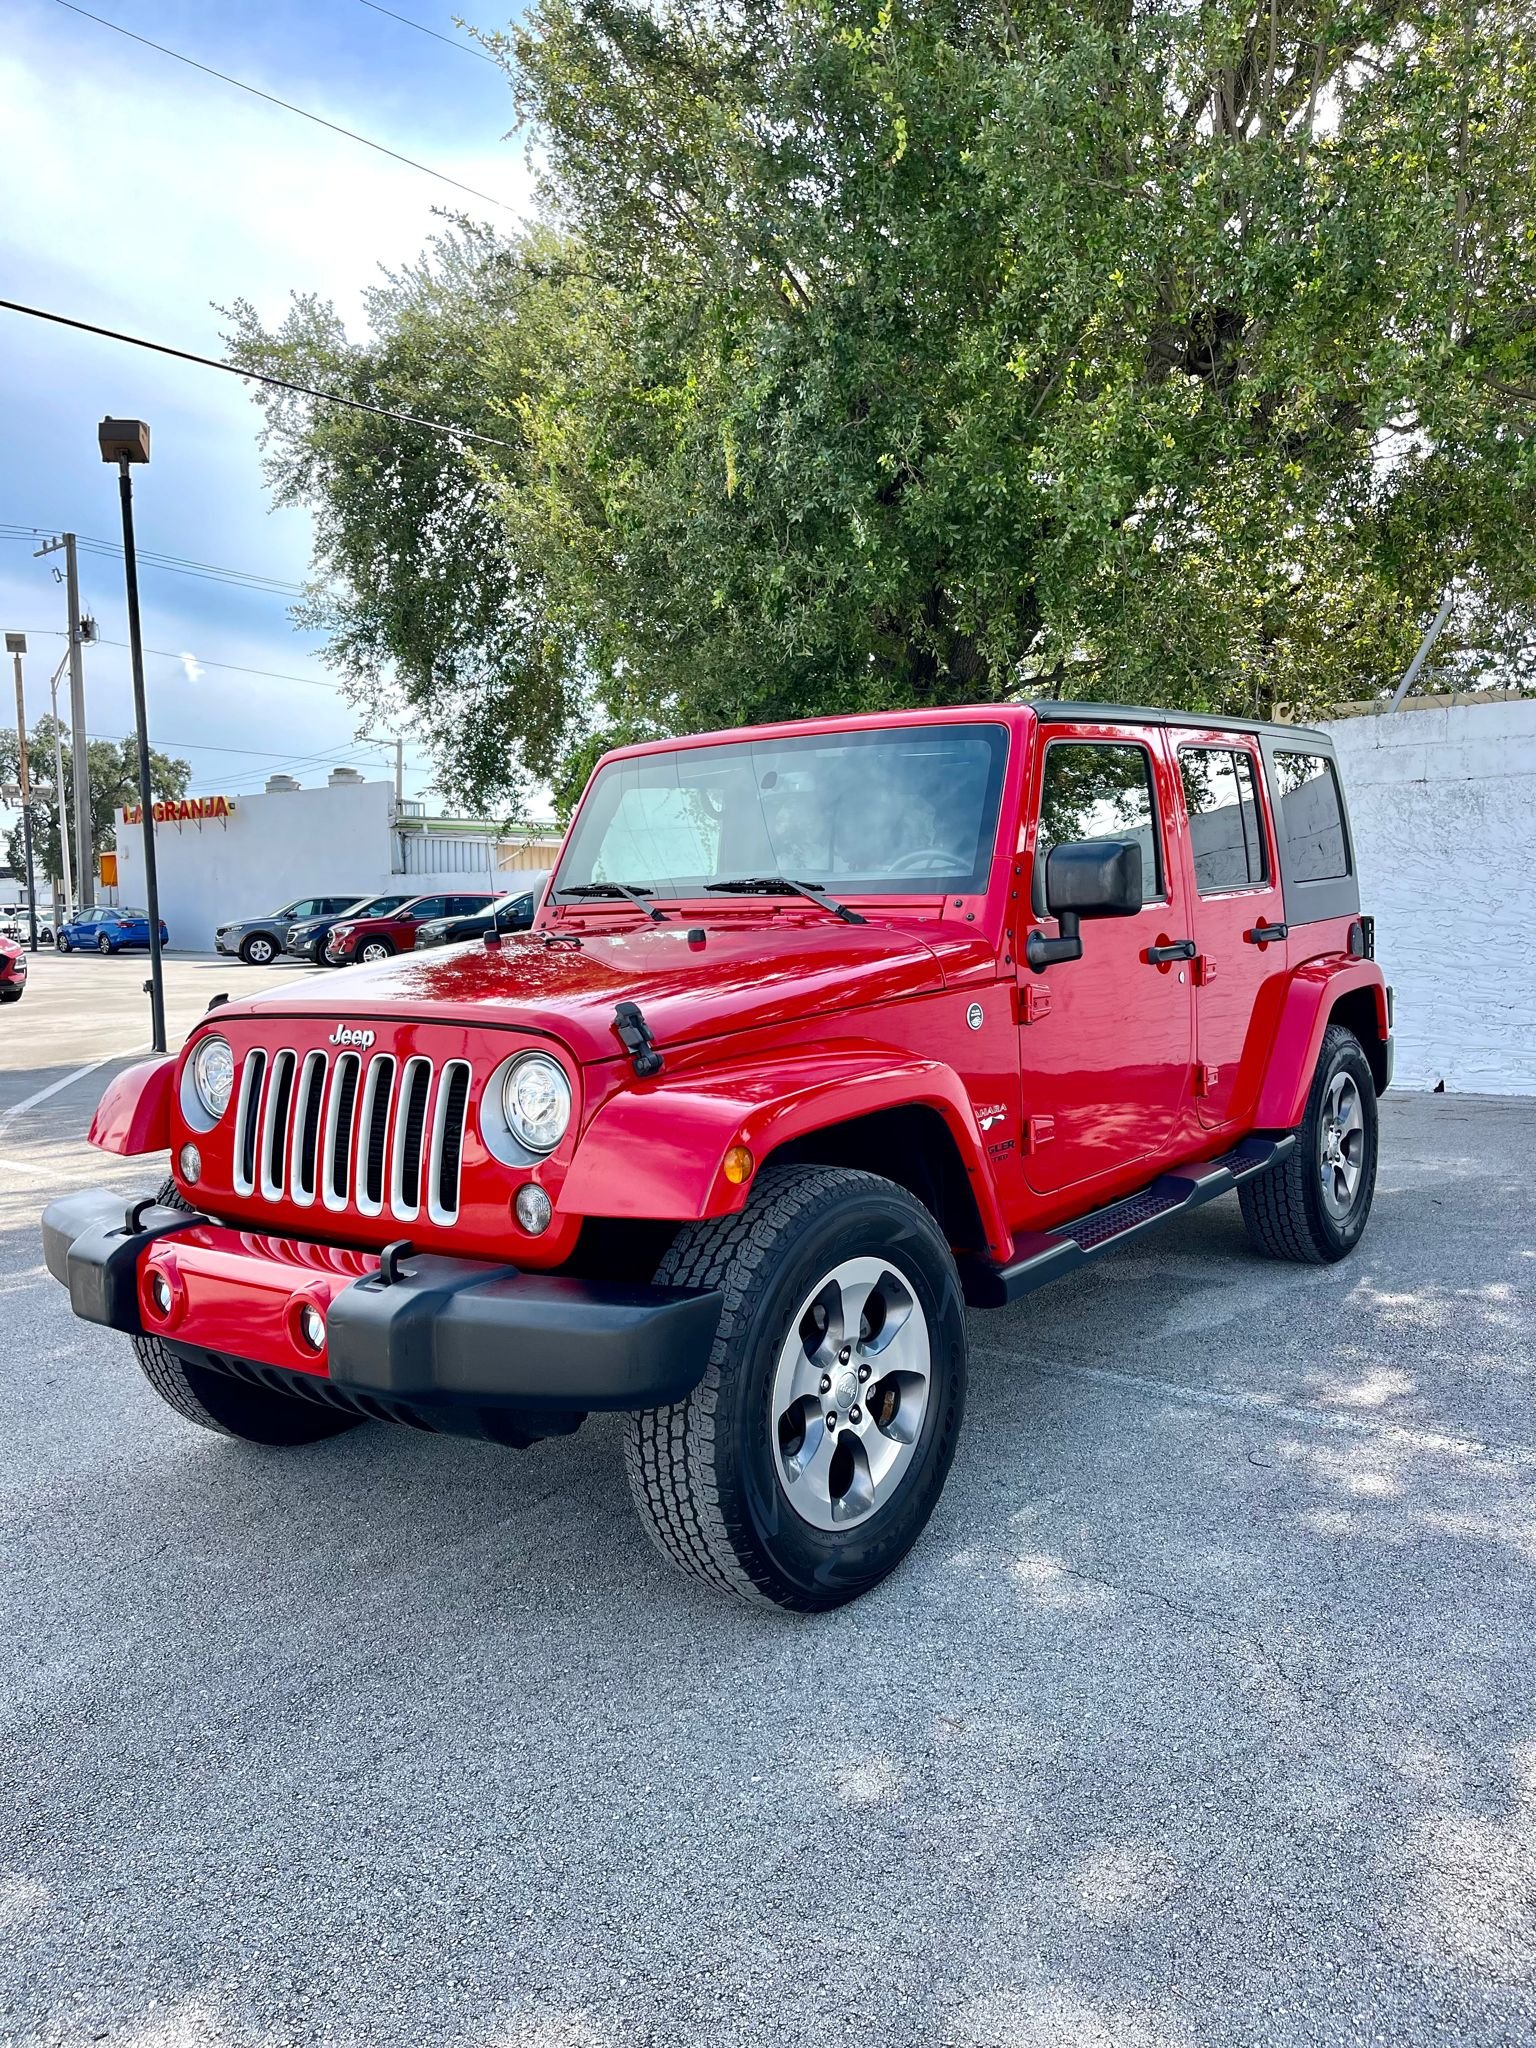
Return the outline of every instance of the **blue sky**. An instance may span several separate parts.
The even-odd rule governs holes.
[[[514,224],[433,179],[141,47],[50,0],[1,0],[0,295],[210,355],[222,354],[215,304],[246,296],[273,322],[295,289],[331,298],[354,331],[362,331],[361,292],[385,268],[413,259],[434,230],[433,207],[462,207]],[[309,517],[298,510],[270,511],[260,470],[257,408],[236,379],[0,311],[0,396],[6,428],[0,460],[0,522],[118,538],[116,474],[99,461],[94,430],[105,413],[150,421],[153,462],[135,474],[139,547],[298,583],[309,571]],[[526,211],[530,185],[502,72],[354,0],[275,0],[261,6],[199,0],[88,0],[91,11],[362,133]],[[359,741],[359,718],[289,618],[285,598],[143,568],[141,586],[146,659],[151,739],[192,762],[194,793],[251,791],[279,767],[315,783],[339,759],[377,775],[392,773],[392,752]],[[0,626],[32,634],[26,671],[29,723],[47,707],[47,681],[64,648],[64,592],[28,543],[0,538]],[[116,738],[132,728],[127,651],[106,645],[87,650],[87,731]],[[83,596],[106,641],[127,640],[120,560],[83,557]],[[399,0],[395,10],[460,41],[451,12],[430,0]],[[407,795],[423,793],[431,762],[406,726]],[[504,26],[508,0],[466,18]],[[254,668],[315,681],[283,681],[233,671]]]

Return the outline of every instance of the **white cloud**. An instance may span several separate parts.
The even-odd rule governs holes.
[[[203,666],[194,654],[184,651],[178,657],[181,663],[186,680],[191,683],[197,682],[206,672]]]

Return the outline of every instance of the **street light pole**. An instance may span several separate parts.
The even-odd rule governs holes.
[[[104,419],[97,432],[103,461],[118,463],[125,566],[125,575],[138,758],[138,770],[151,962],[152,1051],[162,1054],[167,1051],[163,975],[149,746],[133,518],[131,465],[149,461],[150,434],[146,422]]]
[[[29,947],[34,954],[38,949],[38,935],[33,857],[32,812],[26,728],[22,661],[27,645],[25,634],[8,632],[5,636],[6,651],[13,656],[17,714],[19,782],[23,827],[23,842],[29,914]]]
[[[82,646],[95,635],[91,621],[81,619],[76,534],[65,533],[46,542],[36,553],[39,557],[63,550],[66,564],[65,577],[68,609],[71,727],[73,736],[72,772],[75,857],[80,876],[79,911],[94,906],[93,846],[87,745],[84,739],[87,722],[85,706]]]

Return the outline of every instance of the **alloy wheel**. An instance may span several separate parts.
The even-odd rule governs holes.
[[[807,1296],[782,1347],[772,1383],[771,1418],[775,1471],[794,1512],[818,1529],[840,1529],[875,1514],[896,1495],[914,1458],[929,1400],[932,1366],[928,1322],[911,1286],[890,1262],[862,1256],[838,1263]]]
[[[1331,1216],[1341,1221],[1349,1215],[1356,1201],[1365,1164],[1367,1143],[1364,1112],[1358,1082],[1348,1071],[1339,1071],[1329,1080],[1320,1121],[1320,1146],[1319,1169],[1323,1201]]]

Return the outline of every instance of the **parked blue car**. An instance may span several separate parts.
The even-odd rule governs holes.
[[[113,954],[128,948],[149,949],[150,927],[146,912],[133,909],[96,908],[84,912],[60,924],[56,936],[56,946],[59,953],[93,948],[104,954]],[[168,931],[163,919],[160,925],[161,946],[168,944]]]

